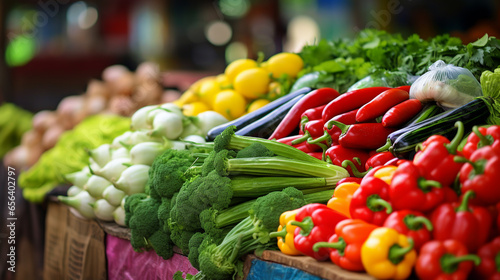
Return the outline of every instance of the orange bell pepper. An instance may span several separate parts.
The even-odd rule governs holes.
[[[326,206],[343,214],[349,218],[351,218],[350,211],[350,202],[353,194],[359,187],[359,183],[353,182],[346,182],[338,185],[335,189],[332,198],[328,202]]]
[[[304,255],[296,249],[294,244],[295,230],[298,227],[291,224],[290,223],[295,220],[295,217],[299,209],[294,210],[286,211],[281,214],[279,219],[280,223],[277,232],[269,233],[271,238],[277,237],[277,245],[281,252],[287,255]]]

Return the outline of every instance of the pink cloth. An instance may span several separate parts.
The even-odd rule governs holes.
[[[130,244],[130,241],[119,238],[111,235],[107,235],[107,240],[106,251],[108,263],[108,280],[120,280],[131,279],[129,280],[142,279],[169,280],[173,278],[173,274],[178,271],[182,271],[193,275],[198,272],[190,263],[187,257],[176,253],[171,259],[165,260],[159,257],[153,250],[141,253],[135,252]]]

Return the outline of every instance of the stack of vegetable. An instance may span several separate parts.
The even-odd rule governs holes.
[[[279,97],[288,93],[298,74],[303,69],[303,61],[299,55],[292,53],[279,53],[274,55],[264,62],[262,58],[255,60],[246,58],[233,61],[226,67],[224,73],[215,76],[211,76],[203,78],[191,85],[189,89],[175,103],[184,109],[186,116],[194,115],[207,110],[213,110],[221,114],[229,120],[233,120],[245,114],[253,111],[265,105],[271,101]]]
[[[204,142],[204,135],[208,129],[227,121],[221,116],[213,111],[208,111],[197,117],[187,117],[183,115],[179,107],[172,103],[167,103],[160,105],[152,105],[141,108],[131,117],[130,128],[122,134],[92,150],[88,151],[89,156],[88,165],[79,171],[64,176],[72,185],[68,191],[68,196],[59,196],[60,201],[72,207],[84,217],[90,219],[95,218],[105,221],[114,221],[120,225],[125,225],[124,205],[125,201],[125,196],[145,192],[150,167],[157,156],[164,151],[170,149],[178,149],[183,150],[189,142]]]
[[[307,203],[318,202],[325,203],[333,193],[333,187],[339,180],[349,175],[345,169],[314,158],[290,146],[274,141],[258,138],[234,135],[234,127],[229,127],[215,139],[214,143],[202,145],[183,151],[168,150],[156,158],[151,167],[147,194],[137,194],[127,197],[125,204],[126,223],[131,229],[131,245],[138,251],[152,248],[165,259],[172,257],[172,245],[178,246],[189,258],[194,266],[215,279],[228,277],[236,271],[240,257],[259,248],[267,248],[273,245],[267,235],[278,223],[279,213]],[[295,188],[283,190],[291,185]]]
[[[0,107],[0,158],[3,158],[6,153],[21,143],[21,141],[26,141],[25,132],[31,129],[31,122],[33,115],[29,112],[11,103],[3,103]],[[7,163],[6,165],[11,166],[12,159],[6,159]]]
[[[92,80],[88,83],[86,92],[79,95],[67,96],[60,101],[55,111],[43,110],[34,115],[32,123],[32,129],[26,132],[25,139],[8,155],[9,165],[21,169],[27,169],[33,165],[44,152],[54,147],[63,133],[73,128],[88,116],[103,113],[130,117],[139,108],[148,105],[161,103],[163,90],[160,80],[160,73],[158,65],[146,61],[137,67],[136,72],[132,72],[122,65],[111,65],[102,72],[102,80]],[[21,161],[25,158],[24,154],[29,154],[31,161]]]

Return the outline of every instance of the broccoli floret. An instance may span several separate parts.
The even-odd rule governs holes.
[[[140,202],[142,200],[148,197],[147,194],[143,193],[136,193],[138,194],[134,194],[127,196],[124,206],[125,214],[125,223],[127,227],[130,227],[129,222],[130,219],[133,215],[133,213],[136,207]]]
[[[182,250],[183,254],[188,254],[189,252],[189,241],[191,238],[197,231],[193,231],[187,230],[180,226],[175,222],[170,219],[169,219],[168,223],[171,231],[170,236],[170,238],[174,244]]]
[[[170,212],[172,204],[172,200],[175,198],[168,198],[165,197],[161,198],[161,204],[159,205],[157,214],[159,222],[159,226],[165,231],[168,230],[169,232],[168,225],[168,220],[170,216]]]
[[[263,144],[256,142],[247,147],[246,147],[241,150],[237,152],[236,158],[240,158],[259,157],[271,157],[275,155],[275,154],[263,145]]]
[[[205,247],[200,251],[199,260],[200,270],[211,279],[230,279],[238,269],[238,260],[244,255],[252,252],[258,249],[264,249],[273,246],[275,242],[270,242],[269,234],[277,229],[279,225],[279,217],[283,212],[299,208],[306,204],[302,192],[294,188],[287,188],[279,192],[272,192],[262,197],[258,198],[252,206],[248,216],[234,227],[225,237],[219,245],[213,242]]]
[[[140,252],[144,249],[149,249],[148,242],[149,237],[159,230],[159,222],[157,216],[158,208],[160,204],[160,201],[148,197],[148,198],[139,201],[136,205],[128,222],[129,226],[131,230],[131,242],[132,246],[136,251]]]
[[[200,247],[205,237],[206,237],[206,233],[196,232],[191,238],[188,243],[189,249],[188,259],[193,267],[199,270],[199,263],[198,259]]]
[[[197,160],[191,153],[190,151],[184,150],[179,150],[169,149],[164,152],[155,158],[154,162],[153,162],[149,171],[149,178],[148,183],[151,189],[155,189],[160,197],[172,197],[174,193],[178,191],[187,179],[186,172]]]
[[[173,243],[170,238],[170,233],[165,232],[161,228],[154,233],[150,236],[148,240],[151,246],[158,256],[159,256],[166,260],[171,258],[174,254],[173,249]]]
[[[204,161],[202,167],[202,176],[206,176],[211,172],[216,169],[216,161],[218,161],[221,156],[222,155],[218,155],[219,153],[215,151],[212,151]],[[232,158],[236,157],[237,153],[235,151],[231,150],[223,150],[224,158]]]

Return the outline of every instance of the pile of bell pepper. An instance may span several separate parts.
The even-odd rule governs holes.
[[[418,100],[409,98],[409,85],[396,88],[380,87],[363,88],[340,94],[332,88],[323,88],[317,89],[307,94],[295,104],[269,138],[295,147],[313,156],[346,168],[352,176],[362,177],[367,169],[383,164],[396,158],[389,152],[377,152],[375,150],[385,145],[389,134],[402,127],[422,110],[422,103]],[[346,159],[351,163],[345,163]]]
[[[282,214],[280,228],[272,235],[278,238],[278,246],[284,254],[309,256],[319,261],[330,261],[342,268],[350,271],[365,272],[378,279],[405,279],[416,276],[420,279],[500,279],[500,126],[474,127],[471,134],[464,137],[464,125],[460,122],[456,122],[456,135],[451,141],[443,136],[433,135],[420,144],[413,160],[402,159],[366,167],[367,171],[361,178],[349,177],[338,182],[332,198],[327,204],[311,204]]]

